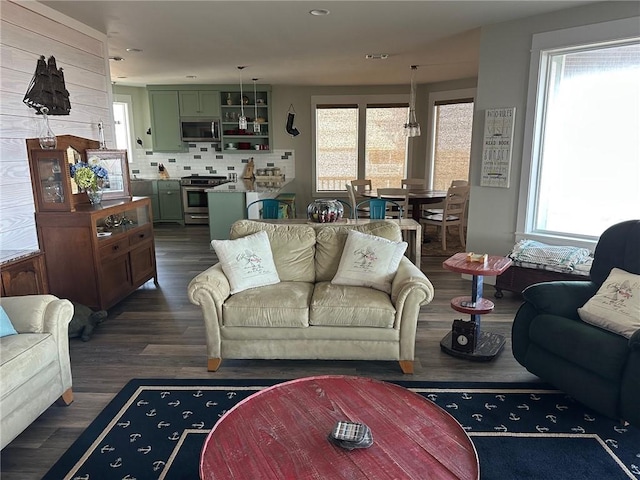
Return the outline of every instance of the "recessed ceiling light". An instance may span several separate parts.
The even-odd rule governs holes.
[[[142,52],[142,49],[136,48],[127,48],[126,51],[129,52],[137,53]]]
[[[124,58],[119,56],[110,56],[109,59],[117,62],[125,60],[124,59]]]
[[[128,77],[124,76],[119,76],[116,78],[121,79],[125,79]]]
[[[194,75],[187,75],[186,78],[190,79],[194,79],[198,77]]]
[[[330,11],[326,9],[313,9],[309,11],[310,14],[314,16],[324,16],[329,15]]]
[[[378,53],[380,54],[366,54],[365,57],[366,59],[381,60],[387,59],[389,56],[388,54],[384,54]]]

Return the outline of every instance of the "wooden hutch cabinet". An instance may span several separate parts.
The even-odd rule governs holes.
[[[38,251],[33,252],[27,251],[22,252],[18,251],[11,252],[2,252],[7,257],[0,259],[0,296],[17,296],[49,293],[47,284],[43,253]]]
[[[45,254],[50,291],[58,297],[67,298],[95,309],[107,309],[117,303],[153,277],[157,285],[157,275],[150,199],[145,197],[135,197],[131,200],[115,200],[103,201],[101,205],[78,204],[74,212],[36,212],[36,221],[39,243]]]
[[[43,150],[38,147],[37,139],[28,139],[27,143],[34,196],[36,228],[40,249],[44,254],[49,293],[85,305],[93,309],[107,309],[114,305],[151,279],[157,284],[157,274],[152,220],[151,201],[148,197],[130,197],[130,193],[126,153],[118,151],[95,150],[99,145],[94,141],[68,135],[58,137],[58,150]],[[70,163],[87,160],[87,154],[103,161],[111,179],[109,198],[96,205],[91,204],[86,193],[80,193],[69,173]],[[77,154],[70,155],[67,147],[73,147]]]

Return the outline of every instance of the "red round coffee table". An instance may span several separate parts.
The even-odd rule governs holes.
[[[400,479],[479,479],[479,464],[475,447],[461,425],[447,412],[423,397],[400,386],[367,378],[346,376],[320,376],[297,379],[266,388],[239,403],[221,417],[207,437],[200,457],[200,478],[206,480],[271,479],[275,480]],[[348,451],[332,444],[327,437],[338,420],[361,422],[371,427],[374,443],[370,448]]]

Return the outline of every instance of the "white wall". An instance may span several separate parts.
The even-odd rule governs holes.
[[[56,135],[68,134],[98,140],[98,122],[104,121],[107,145],[113,145],[113,120],[110,79],[106,36],[35,2],[16,3],[2,0],[1,4],[0,45],[0,250],[38,249],[34,217],[34,206],[25,139],[38,137],[40,117],[22,101],[34,73],[38,56],[55,56],[58,68],[63,67],[67,89],[70,93],[71,113],[67,116],[50,116],[51,128]]]
[[[531,43],[533,34],[543,32],[636,16],[640,13],[639,2],[606,2],[561,11],[520,20],[482,27],[477,94],[475,104],[474,129],[472,141],[471,192],[467,250],[492,254],[508,254],[515,240],[516,224],[522,157]],[[485,109],[514,106],[516,110],[510,189],[480,187],[482,143]]]

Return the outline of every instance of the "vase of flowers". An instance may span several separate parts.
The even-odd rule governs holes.
[[[91,204],[98,204],[101,202],[103,193],[102,189],[103,183],[108,179],[108,173],[105,168],[97,164],[91,164],[84,162],[81,162],[71,165],[70,170],[71,177],[73,178],[79,188],[87,193]]]

